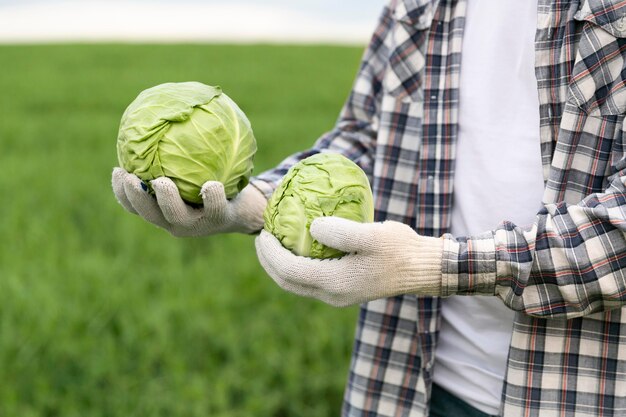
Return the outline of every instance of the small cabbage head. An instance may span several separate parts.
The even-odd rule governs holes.
[[[367,176],[359,166],[342,155],[334,153],[319,153],[300,161],[289,170],[271,197],[264,213],[265,229],[272,234],[288,249],[297,255],[323,259],[341,257],[344,253],[333,248],[328,247],[313,239],[309,231],[311,223],[315,218],[325,216],[336,216],[360,222],[372,222],[374,217],[373,196]]]
[[[128,107],[122,117],[117,142],[118,159],[121,167],[147,181],[163,176],[171,178],[178,188],[182,198],[189,203],[202,204],[200,189],[205,182],[210,180],[222,182],[227,198],[232,198],[247,185],[253,168],[253,158],[257,148],[249,120],[238,106],[219,88],[195,82],[161,84],[143,91]]]

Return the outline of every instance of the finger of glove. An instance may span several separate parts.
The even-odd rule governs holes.
[[[209,181],[204,183],[201,190],[201,195],[204,205],[204,216],[216,222],[222,222],[227,218],[229,201],[227,200],[223,184],[217,181]]]
[[[132,174],[132,178],[126,178],[129,180],[124,183],[124,189],[128,200],[138,215],[139,215],[147,221],[160,227],[168,229],[168,224],[162,214],[155,198],[148,193],[142,186],[141,180]]]
[[[284,247],[273,235],[263,229],[260,234],[255,240],[256,251],[259,261],[267,273],[280,285],[280,282],[288,282],[294,285],[312,288],[323,288],[328,278],[337,276],[336,269],[331,261],[309,258],[296,255]]]
[[[321,217],[314,219],[310,227],[310,232],[313,238],[323,244],[330,247],[347,253],[362,252],[370,250],[373,246],[376,235],[375,228],[372,223],[361,223],[338,217],[330,216],[328,217]]]
[[[128,199],[124,187],[124,183],[127,181],[126,178],[131,175],[121,168],[115,167],[112,173],[112,188],[115,196],[118,202],[128,211],[134,214],[138,214]]]
[[[161,212],[166,221],[171,224],[188,228],[194,225],[202,215],[202,211],[194,208],[186,204],[181,197],[178,189],[174,182],[169,178],[165,177],[160,177],[150,182],[155,192],[157,202]]]

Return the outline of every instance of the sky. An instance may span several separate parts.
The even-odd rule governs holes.
[[[0,43],[83,41],[157,41],[162,42],[195,41],[276,42],[316,42],[361,44],[366,42],[374,28],[378,16],[386,0],[159,0],[0,0]]]

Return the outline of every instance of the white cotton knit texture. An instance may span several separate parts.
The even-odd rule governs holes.
[[[222,183],[214,181],[206,182],[200,190],[204,205],[199,208],[188,206],[182,199],[175,184],[170,179],[163,177],[150,181],[156,195],[154,197],[144,190],[140,179],[120,168],[114,168],[112,176],[112,187],[117,200],[127,211],[139,215],[151,223],[166,230],[173,235],[179,237],[205,236],[220,233],[236,232],[243,233],[255,233],[263,227],[263,214],[267,201],[263,194],[249,183],[233,200],[227,200]]]
[[[459,125],[454,187],[454,199],[451,218],[451,233],[456,236],[473,236],[495,228],[500,221],[509,220],[523,227],[533,223],[540,207],[544,187],[540,151],[538,90],[534,72],[534,38],[537,16],[537,2],[510,0],[468,0],[460,73]],[[439,342],[435,355],[434,381],[441,386],[474,407],[488,414],[498,415],[514,316],[497,297],[453,296],[442,301],[442,318]]]
[[[440,295],[442,275],[441,270],[443,239],[420,236],[407,225],[392,221],[377,223],[360,223],[337,217],[322,217],[314,220],[310,229],[313,238],[326,245],[348,253],[339,259],[316,259],[298,256],[285,249],[275,237],[263,230],[256,240],[257,254],[266,272],[284,289],[301,296],[314,297],[334,306],[341,307],[401,294]]]

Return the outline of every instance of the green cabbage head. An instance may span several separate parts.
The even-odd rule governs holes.
[[[161,84],[143,91],[128,107],[122,116],[117,143],[117,152],[120,166],[147,182],[161,176],[169,177],[176,184],[183,199],[189,203],[202,204],[200,190],[204,182],[211,180],[221,182],[224,186],[227,198],[232,198],[247,185],[253,168],[253,158],[257,148],[249,120],[238,106],[219,88],[195,82]]]
[[[332,153],[319,153],[305,159],[294,165],[288,172],[271,197],[264,213],[265,229],[272,234],[288,249],[297,255],[318,258],[331,258],[342,257],[344,253],[324,245],[313,239],[309,231],[311,223],[315,218],[325,216],[336,216],[360,222],[372,222],[374,214],[372,191],[367,177],[363,170],[353,162],[340,154]]]

